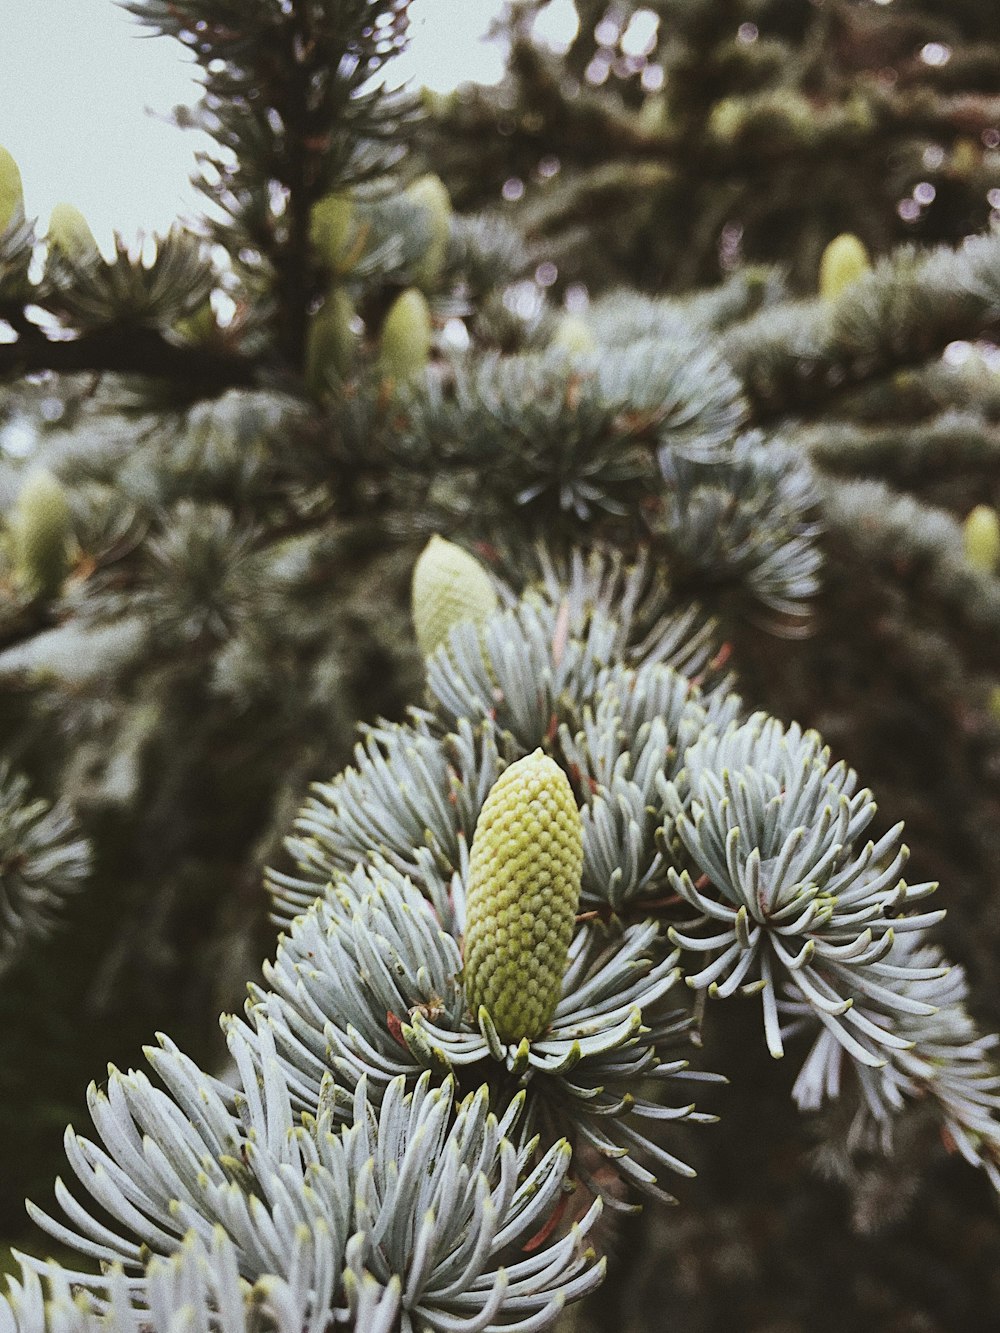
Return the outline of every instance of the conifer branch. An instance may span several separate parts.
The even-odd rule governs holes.
[[[956,339],[991,336],[1000,333],[1000,291],[996,278],[1000,241],[994,236],[971,237],[957,250],[942,247],[925,254],[903,248],[845,289],[834,301],[812,300],[775,305],[724,331],[724,347],[751,400],[754,421],[765,424],[787,415],[815,413],[852,390],[901,368],[922,365]]]
[[[912,589],[916,605],[936,608],[951,632],[959,635],[964,660],[988,670],[1000,671],[1000,578],[972,567],[966,558],[960,525],[951,515],[896,492],[878,481],[829,482],[823,489],[823,515],[829,529],[873,562],[881,563]]]
[[[216,395],[230,388],[252,386],[263,374],[260,363],[240,354],[172,342],[157,329],[121,327],[95,330],[71,339],[49,339],[39,330],[25,329],[16,342],[0,344],[0,378],[11,379],[46,371],[62,374],[90,373],[139,375],[170,381],[187,397]]]

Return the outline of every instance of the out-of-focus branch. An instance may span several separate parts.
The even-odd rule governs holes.
[[[47,370],[63,373],[87,372],[136,374],[176,381],[198,392],[220,392],[231,387],[252,385],[260,379],[261,365],[245,356],[200,346],[187,346],[170,342],[158,330],[123,326],[89,332],[71,340],[51,340],[39,331],[23,332],[17,341],[0,345],[0,378],[8,379]]]

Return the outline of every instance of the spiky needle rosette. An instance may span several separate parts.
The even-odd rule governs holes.
[[[428,657],[447,638],[452,627],[465,620],[481,626],[498,607],[497,594],[487,572],[473,556],[455,544],[435,534],[430,540],[418,559],[414,568],[412,587],[412,608],[415,632],[421,652]]]
[[[502,1041],[514,1044],[541,1035],[551,1020],[560,997],[580,894],[583,858],[582,822],[569,782],[563,770],[539,749],[508,767],[493,786],[483,806],[472,841],[468,881],[464,968],[466,997],[474,1015],[485,1007]]]

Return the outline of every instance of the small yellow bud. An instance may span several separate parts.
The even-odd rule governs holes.
[[[667,129],[669,122],[668,101],[666,96],[661,93],[646,96],[639,111],[638,121],[639,129],[648,134],[659,134]]]
[[[5,231],[18,213],[23,214],[24,205],[22,181],[19,168],[13,156],[4,148],[0,146],[0,232]]]
[[[972,177],[983,168],[983,157],[980,147],[975,140],[965,137],[956,140],[951,152],[948,165],[951,172],[960,178],[965,179]]]
[[[381,333],[379,357],[379,369],[384,377],[397,382],[406,381],[421,372],[429,362],[432,344],[432,323],[430,309],[422,292],[415,288],[409,288],[400,294],[392,304],[385,318]]]
[[[428,246],[414,272],[415,279],[424,290],[432,290],[439,281],[446,261],[451,225],[452,209],[450,197],[444,184],[438,176],[431,173],[417,179],[405,190],[405,197],[428,215],[430,237]]]
[[[69,569],[72,537],[70,509],[63,486],[48,469],[39,466],[28,473],[8,518],[9,547],[16,581],[30,597],[52,598],[57,594]]]
[[[561,349],[573,356],[584,356],[597,351],[597,342],[591,329],[585,321],[573,314],[565,314],[560,318],[551,342],[550,347]]]
[[[995,721],[1000,723],[1000,684],[992,688],[989,696],[988,703],[989,712]]]
[[[871,265],[867,250],[859,237],[849,233],[841,233],[826,246],[821,257],[819,273],[819,293],[826,300],[834,300],[846,288],[871,269]]]
[[[84,260],[98,256],[98,246],[84,215],[74,205],[63,202],[55,205],[51,212],[47,234],[50,254],[59,252],[71,259]]]
[[[450,629],[459,622],[469,621],[480,627],[497,609],[497,593],[485,569],[474,557],[457,545],[435,535],[427,544],[414,566],[412,585],[412,611],[417,642],[423,655],[428,656],[447,639]]]
[[[713,105],[708,120],[708,129],[712,138],[727,143],[735,140],[744,124],[743,105],[741,99],[733,97],[724,98]]]
[[[459,101],[459,96],[458,92],[444,93],[424,87],[419,89],[418,96],[423,109],[427,116],[439,119],[446,117],[455,108]]]
[[[1000,567],[1000,517],[995,509],[988,505],[982,504],[974,508],[966,518],[964,526],[964,542],[967,561],[973,567],[987,573],[997,572]]]
[[[546,1030],[558,1005],[580,898],[583,857],[582,821],[566,773],[551,759],[538,750],[508,767],[493,786],[484,802],[471,844],[467,887],[463,974],[467,1002],[474,1017],[482,1006],[488,1011],[502,1041],[511,1045],[538,1037]]]
[[[305,378],[310,392],[317,398],[323,398],[335,382],[344,380],[350,372],[358,342],[358,336],[353,327],[354,307],[348,294],[343,288],[335,287],[330,292],[323,305],[312,318],[307,334]]]
[[[321,199],[313,206],[310,216],[310,241],[320,261],[333,271],[339,271],[346,254],[353,227],[354,213],[354,203],[350,195],[333,193]]]
[[[193,344],[202,344],[210,342],[218,333],[219,329],[210,299],[207,299],[189,315],[181,318],[174,327],[176,332],[186,341]]]

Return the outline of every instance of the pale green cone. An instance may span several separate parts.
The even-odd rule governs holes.
[[[462,621],[470,621],[479,627],[496,611],[498,604],[496,591],[486,571],[475,558],[459,546],[435,535],[427,544],[414,566],[412,585],[412,611],[417,642],[424,656],[429,656],[446,639],[452,626]]]
[[[995,509],[988,505],[978,505],[970,512],[964,523],[964,537],[966,557],[970,565],[987,573],[993,573],[1000,569],[1000,517]]]
[[[25,479],[8,519],[9,548],[16,582],[30,595],[51,598],[57,593],[70,567],[72,538],[70,509],[63,486],[49,470],[40,467],[32,470]]]
[[[0,147],[0,232],[5,231],[18,211],[23,212],[24,201],[21,175],[16,160],[5,148]]]
[[[61,253],[71,259],[84,260],[98,256],[98,247],[90,227],[81,211],[72,204],[61,202],[54,206],[51,213],[46,237],[51,253]]]
[[[583,857],[582,822],[570,784],[562,768],[539,750],[509,766],[493,786],[480,813],[470,851],[464,949],[464,981],[467,1002],[474,1017],[482,1006],[488,1011],[502,1042],[512,1045],[538,1037],[548,1027],[560,997],[580,896]]]
[[[354,202],[349,194],[335,193],[323,197],[313,206],[310,216],[310,241],[321,261],[331,270],[338,272],[348,256],[348,245],[354,226]]]
[[[403,382],[424,370],[429,362],[432,344],[432,321],[429,306],[422,292],[415,288],[409,288],[399,295],[388,310],[381,332],[379,356],[379,368],[382,375],[395,382]]]
[[[405,191],[406,198],[426,211],[429,216],[430,230],[429,244],[414,273],[419,285],[425,290],[431,291],[437,285],[445,265],[450,234],[452,210],[450,197],[444,184],[436,174],[430,173],[415,180]]]
[[[868,253],[862,241],[855,234],[843,233],[836,237],[826,246],[821,257],[819,273],[819,293],[825,300],[833,300],[845,289],[871,269]]]
[[[585,321],[575,315],[567,313],[560,318],[551,341],[551,346],[562,350],[574,356],[588,355],[597,351],[597,342],[591,329]]]
[[[334,287],[321,307],[312,318],[307,334],[305,379],[311,393],[320,400],[329,392],[331,385],[346,378],[350,373],[359,341],[352,324],[355,313],[353,304],[347,292],[342,287]]]

